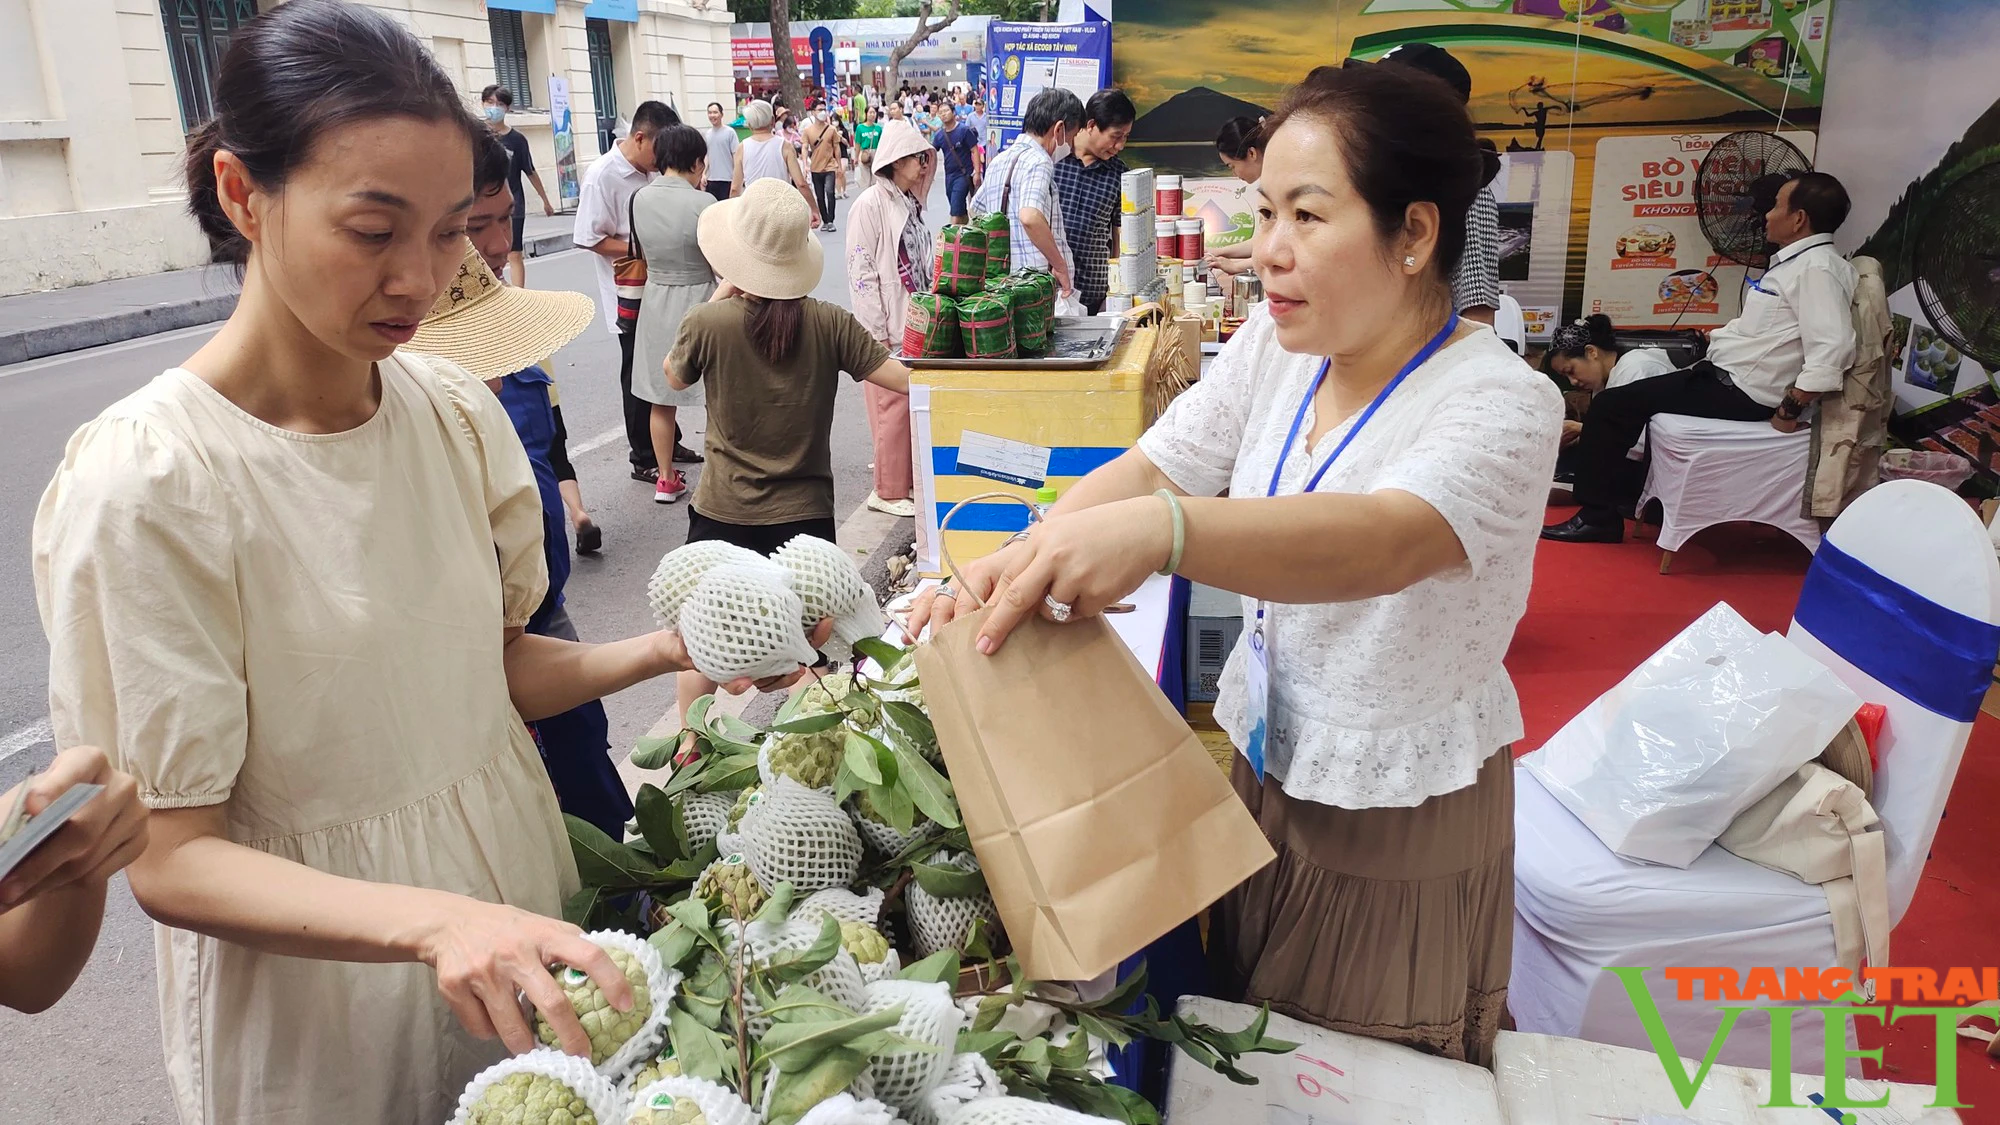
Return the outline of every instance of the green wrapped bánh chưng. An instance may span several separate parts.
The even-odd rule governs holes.
[[[966,357],[970,359],[1008,359],[1016,356],[1010,293],[1004,290],[999,292],[987,292],[967,298],[959,303],[960,328]]]
[[[972,219],[972,226],[987,235],[986,249],[987,255],[986,278],[996,278],[1007,275],[1011,268],[1011,225],[1005,213],[996,211]]]
[[[1055,285],[1052,275],[1046,271],[1025,271],[1009,278],[1013,309],[1013,322],[1017,351],[1024,354],[1040,354],[1049,351],[1055,300]]]
[[[938,234],[937,245],[934,292],[956,298],[968,297],[982,291],[988,271],[988,239],[986,233],[974,227],[948,225]]]
[[[905,357],[927,359],[956,358],[961,354],[959,308],[949,296],[919,293],[909,295],[903,337],[903,353]]]

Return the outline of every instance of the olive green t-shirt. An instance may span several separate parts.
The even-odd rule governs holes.
[[[890,355],[846,309],[808,297],[803,299],[800,341],[781,363],[771,364],[751,343],[745,325],[750,302],[740,298],[699,305],[685,316],[669,361],[685,382],[704,386],[707,415],[706,460],[692,503],[704,516],[727,523],[756,526],[835,517],[830,438],[839,376],[844,370],[858,381],[881,366]]]

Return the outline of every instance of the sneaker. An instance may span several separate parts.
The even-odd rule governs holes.
[[[656,503],[667,504],[679,502],[688,492],[684,474],[676,470],[670,476],[661,477],[657,482],[654,499]]]
[[[909,499],[886,500],[872,491],[866,502],[866,507],[872,510],[900,518],[913,518],[916,513],[914,502]]]

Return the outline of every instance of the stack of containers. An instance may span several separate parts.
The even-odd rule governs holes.
[[[1156,179],[1152,168],[1142,168],[1125,172],[1121,179],[1120,259],[1109,280],[1109,292],[1138,298],[1156,283],[1159,271],[1160,247],[1165,245],[1156,208]],[[1174,229],[1174,249],[1178,249],[1178,231]],[[1107,308],[1120,303],[1107,301]]]

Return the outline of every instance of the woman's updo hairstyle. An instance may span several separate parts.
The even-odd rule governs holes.
[[[1439,235],[1431,268],[1439,281],[1448,282],[1464,251],[1467,214],[1484,181],[1484,164],[1466,106],[1446,82],[1412,67],[1351,61],[1345,67],[1321,66],[1289,91],[1262,131],[1267,143],[1293,118],[1311,119],[1331,127],[1353,186],[1372,211],[1380,235],[1385,240],[1402,231],[1408,205],[1419,202],[1432,202],[1439,212]]]
[[[288,0],[242,26],[232,37],[218,67],[214,91],[215,116],[188,136],[184,169],[189,195],[188,207],[210,244],[213,261],[242,264],[250,247],[220,205],[212,162],[218,150],[236,154],[259,187],[276,191],[309,158],[314,141],[325,131],[352,121],[400,117],[462,126],[470,143],[488,132],[467,110],[455,87],[419,40],[385,14],[346,0]]]

